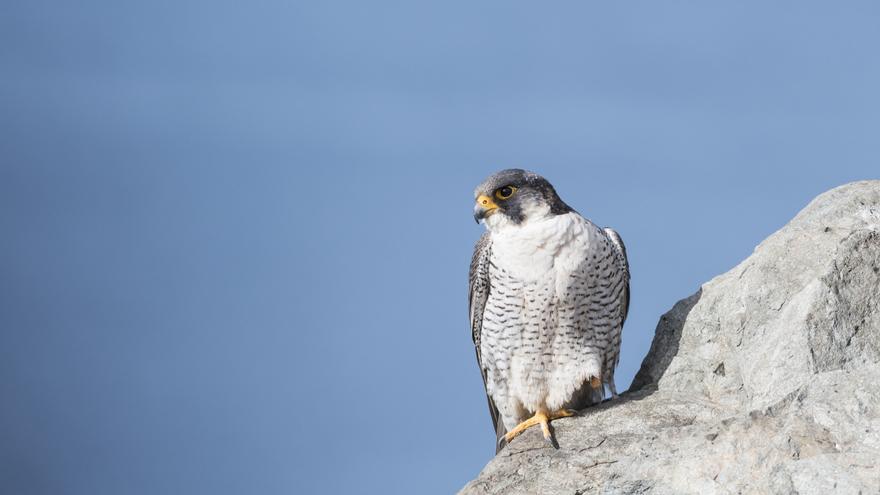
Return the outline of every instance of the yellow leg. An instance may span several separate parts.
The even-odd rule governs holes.
[[[577,415],[576,411],[565,409],[561,409],[550,413],[540,408],[531,418],[525,420],[504,435],[504,443],[508,443],[532,426],[540,425],[544,438],[555,448],[559,448],[554,436],[550,421],[561,418],[575,416]]]

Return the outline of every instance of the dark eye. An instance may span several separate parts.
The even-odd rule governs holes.
[[[517,188],[514,186],[509,185],[500,188],[495,191],[495,195],[498,199],[505,200],[509,198],[516,192]]]

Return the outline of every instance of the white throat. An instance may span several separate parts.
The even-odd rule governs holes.
[[[492,234],[492,257],[497,264],[522,280],[535,280],[557,269],[571,270],[583,260],[582,253],[586,239],[583,235],[585,226],[582,218],[575,212],[558,215],[550,215],[548,210],[546,215],[531,219],[517,225],[504,218],[490,223],[492,218],[500,215],[491,215],[486,222]]]

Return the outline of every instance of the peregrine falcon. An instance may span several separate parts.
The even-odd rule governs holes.
[[[575,411],[603,400],[607,386],[613,399],[617,397],[613,374],[619,359],[622,328],[628,312],[630,275],[625,248],[619,235],[612,229],[598,227],[563,202],[549,182],[538,174],[518,169],[508,169],[492,175],[475,189],[474,219],[488,228],[476,244],[469,272],[469,309],[473,340],[497,437],[496,452],[529,427],[540,426],[544,437],[553,447],[558,448],[550,424],[551,420],[576,415]]]

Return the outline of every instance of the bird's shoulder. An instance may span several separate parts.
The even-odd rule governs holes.
[[[490,253],[492,243],[491,232],[485,231],[476,242],[474,247],[469,272],[469,279],[472,285],[474,280],[480,273],[482,271],[486,269],[488,264],[488,257]]]
[[[586,250],[591,252],[607,250],[613,248],[613,242],[606,230],[587,218],[577,212],[571,212],[571,216],[577,224],[579,233],[580,240],[584,245]]]

